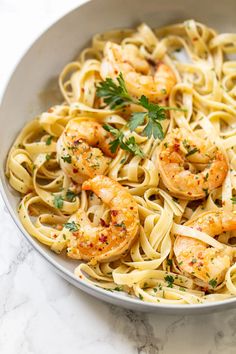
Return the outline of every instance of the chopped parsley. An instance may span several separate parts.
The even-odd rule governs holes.
[[[46,154],[45,158],[47,162],[48,161],[51,159],[51,154]]]
[[[216,279],[212,279],[209,281],[209,285],[213,288],[215,288],[217,285],[217,280]]]
[[[61,209],[62,209],[64,202],[63,197],[60,195],[55,195],[54,198],[53,203],[56,208]]]
[[[197,152],[199,152],[199,149],[197,148],[192,148],[194,149],[189,150],[187,154],[186,153],[186,157],[190,156],[196,153]]]
[[[74,192],[69,189],[68,190],[66,193],[66,199],[70,202],[71,202],[75,201],[76,195]]]
[[[69,155],[61,156],[61,158],[64,162],[71,163],[71,155],[67,154]]]
[[[236,197],[232,197],[231,200],[233,203],[234,204],[236,204]]]
[[[166,286],[172,288],[173,286],[174,280],[173,276],[169,275],[168,274],[165,278],[164,277],[165,281],[169,284]]]
[[[203,188],[203,192],[204,191],[206,196],[209,194],[208,189],[209,188]]]
[[[66,223],[64,225],[65,228],[69,229],[70,232],[74,232],[78,231],[79,227],[78,223],[77,225],[74,221]]]
[[[49,136],[46,141],[45,140],[46,145],[51,145],[52,140],[52,136]]]
[[[118,286],[113,289],[116,291],[122,291],[123,290],[121,286],[120,287]]]
[[[117,227],[123,227],[121,228],[126,229],[126,226],[124,222],[122,221],[121,223],[117,223],[113,225]]]

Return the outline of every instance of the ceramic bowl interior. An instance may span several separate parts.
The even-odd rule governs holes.
[[[83,47],[87,46],[93,34],[116,28],[133,27],[144,21],[152,27],[157,27],[193,18],[215,28],[220,31],[229,32],[236,32],[235,16],[236,10],[236,0],[226,0],[222,2],[217,2],[209,0],[144,0],[94,0],[83,5],[65,16],[53,25],[36,40],[18,64],[9,81],[2,99],[0,111],[0,140],[1,144],[0,155],[1,190],[5,202],[15,223],[34,248],[65,278],[78,287],[100,299],[125,307],[142,311],[153,311],[169,314],[184,314],[210,312],[235,306],[236,299],[231,299],[224,302],[199,305],[185,305],[177,306],[145,303],[121,293],[111,293],[90,285],[83,283],[73,275],[74,262],[56,255],[34,239],[24,230],[19,221],[16,211],[20,196],[10,188],[4,174],[5,162],[8,151],[17,134],[27,122],[39,113],[45,110],[52,104],[59,103],[62,99],[59,93],[57,82],[58,75],[66,63],[72,60],[80,51]]]

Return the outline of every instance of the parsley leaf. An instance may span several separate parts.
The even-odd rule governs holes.
[[[174,280],[173,276],[169,275],[168,275],[163,279],[169,284],[166,286],[172,288],[173,286]]]
[[[54,198],[53,203],[56,208],[61,209],[62,209],[64,201],[62,196],[60,195],[55,195]]]
[[[51,159],[51,154],[46,154],[45,158],[47,162],[48,161]]]
[[[216,279],[212,279],[209,281],[209,285],[213,288],[215,288],[217,285],[217,280]]]
[[[61,156],[61,158],[64,162],[71,163],[71,155],[67,154],[69,155]]]
[[[189,150],[187,154],[186,153],[186,157],[190,156],[194,154],[200,150],[198,148],[194,148],[190,150]]]
[[[74,221],[66,223],[64,225],[65,228],[69,229],[70,232],[74,232],[78,231],[79,227],[78,223],[77,225]]]
[[[144,123],[145,117],[147,114],[147,112],[133,112],[130,121],[128,125],[131,131],[134,131],[136,128]]]
[[[147,109],[147,112],[134,112],[131,117],[130,121],[128,125],[131,131],[135,130],[138,126],[143,124],[146,117],[147,121],[147,124],[143,131],[142,135],[143,135],[149,138],[153,135],[155,139],[157,138],[161,140],[164,138],[164,135],[162,127],[159,121],[166,119],[165,111],[165,107],[160,106],[157,104],[150,103],[147,97],[143,95],[142,95],[140,99],[138,100],[138,104],[142,106],[143,108]]]
[[[52,140],[52,136],[49,136],[46,141],[45,140],[46,145],[51,145]]]
[[[157,104],[151,103],[146,96],[142,95],[140,99],[136,103],[138,104],[147,110],[147,112],[134,112],[131,117],[130,121],[128,125],[131,131],[135,130],[138,126],[143,124],[145,119],[147,120],[147,124],[142,133],[145,136],[149,138],[153,135],[155,139],[163,140],[164,136],[163,130],[162,126],[160,122],[166,119],[166,110],[182,110],[174,107],[169,107],[161,106]]]
[[[122,73],[121,72],[117,78],[118,84],[117,84],[110,78],[106,78],[106,80],[98,84],[97,87],[96,95],[101,98],[103,98],[105,103],[110,106],[111,109],[118,109],[127,104],[133,101],[126,88],[124,80]]]
[[[69,188],[66,193],[66,198],[69,202],[73,202],[75,200],[76,196],[76,195],[73,191],[72,192]]]
[[[115,153],[118,147],[120,146],[120,148],[124,150],[139,156],[143,158],[144,157],[144,153],[143,152],[136,142],[134,137],[132,136],[127,139],[125,139],[124,133],[108,124],[106,124],[102,127],[107,131],[109,132],[116,138],[108,145],[110,145],[110,149],[112,153]]]
[[[232,197],[231,200],[233,203],[234,204],[236,204],[236,197]]]

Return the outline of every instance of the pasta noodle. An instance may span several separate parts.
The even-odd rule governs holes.
[[[64,99],[62,104],[50,108],[41,114],[23,128],[10,150],[6,165],[6,172],[10,185],[23,196],[19,205],[19,217],[27,232],[57,253],[70,252],[64,226],[69,220],[74,226],[73,215],[80,209],[84,211],[93,225],[98,226],[101,219],[109,223],[109,208],[94,194],[81,189],[81,184],[75,183],[60,165],[58,154],[58,142],[69,122],[75,121],[79,124],[85,121],[107,124],[123,132],[126,139],[134,137],[136,143],[141,149],[144,157],[121,148],[117,150],[104,173],[127,189],[137,204],[139,213],[139,227],[138,236],[125,254],[114,260],[103,262],[75,262],[75,273],[81,280],[111,291],[123,291],[144,301],[155,303],[180,304],[191,304],[222,300],[236,295],[236,276],[235,253],[236,227],[213,237],[203,230],[194,228],[191,220],[197,220],[208,212],[235,212],[236,190],[236,61],[231,59],[236,52],[236,34],[218,34],[212,29],[200,23],[190,20],[183,23],[152,30],[144,23],[136,29],[117,30],[93,36],[91,47],[84,49],[76,60],[66,65],[59,77],[59,86]],[[145,86],[144,72],[147,65],[155,75],[153,63],[164,63],[173,74],[176,81],[171,88],[169,80],[162,96],[158,101],[165,106],[180,108],[166,112],[166,119],[161,122],[164,136],[180,130],[205,141],[209,155],[213,148],[222,152],[221,160],[225,160],[229,168],[221,183],[200,198],[184,198],[182,192],[176,195],[166,183],[159,158],[164,145],[159,137],[143,135],[144,123],[140,124],[133,132],[126,125],[133,112],[144,112],[131,101],[128,107],[114,109],[97,96],[97,87],[104,78],[103,57],[112,54],[107,46],[107,42],[114,43],[120,48],[127,48],[128,56],[122,65],[124,78],[128,91],[142,93],[152,101],[153,97]],[[181,268],[174,247],[177,236],[191,239],[219,252],[226,246],[231,253],[231,262],[220,283],[215,284],[209,277],[209,284]],[[140,86],[136,86],[136,74],[125,72],[127,63],[134,54],[135,70],[141,75]],[[201,172],[207,164],[194,161],[196,149],[187,151],[192,156],[189,165],[196,163]]]

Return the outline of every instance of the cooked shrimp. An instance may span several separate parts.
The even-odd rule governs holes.
[[[75,220],[78,226],[78,230],[72,234],[69,245],[68,254],[71,258],[98,261],[110,261],[119,258],[126,253],[135,239],[139,228],[139,222],[138,207],[136,202],[129,192],[117,182],[105,176],[100,175],[83,183],[82,190],[91,190],[106,204],[110,207],[110,224],[106,224],[102,219],[100,225],[96,227],[92,225],[85,212],[80,209],[75,215]]]
[[[94,121],[88,120],[83,121],[76,119],[69,122],[57,143],[57,152],[61,167],[66,174],[77,183],[83,183],[87,178],[91,178],[100,174],[105,174],[107,170],[112,157],[114,156],[109,149],[109,144],[112,140],[112,135],[103,128],[102,125]]]
[[[162,181],[173,196],[179,197],[183,199],[192,200],[204,198],[209,192],[222,185],[227,174],[228,166],[226,159],[223,153],[219,150],[217,146],[211,144],[209,148],[209,143],[191,133],[185,129],[176,129],[169,133],[161,144],[161,151],[158,157],[159,168]]]
[[[147,61],[141,54],[139,50],[135,45],[129,44],[121,46],[111,42],[107,42],[104,49],[104,59],[102,60],[101,71],[101,75],[104,80],[108,77],[115,78],[122,72],[126,85],[128,91],[132,96],[137,97],[144,95],[154,102],[159,101],[169,96],[170,92],[176,81],[175,76],[170,67],[163,63],[154,64],[155,68],[150,64]]]
[[[214,287],[218,284],[223,281],[224,277],[232,262],[234,254],[231,247],[224,245],[219,249],[207,246],[206,244],[199,240],[192,238],[178,235],[174,244],[174,252],[180,269],[200,279],[212,287]],[[185,224],[193,228],[208,234],[209,236],[214,237],[224,232],[236,230],[236,214],[224,211],[217,212],[206,212],[196,219]]]

